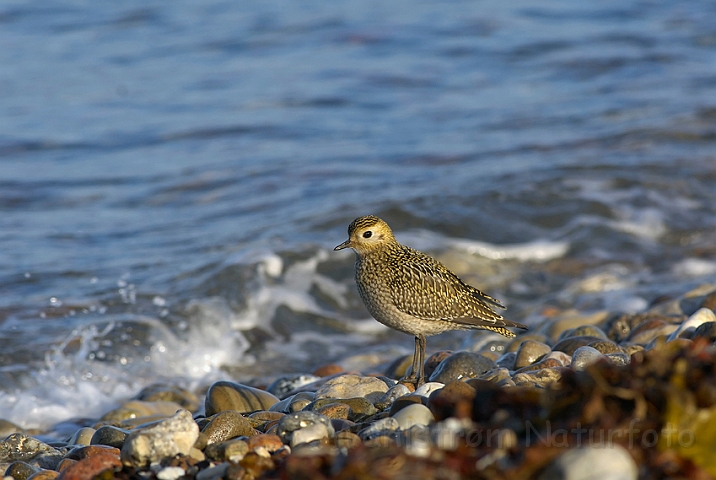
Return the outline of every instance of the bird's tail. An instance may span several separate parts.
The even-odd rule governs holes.
[[[506,337],[511,338],[517,335],[506,327],[517,328],[528,330],[528,326],[509,320],[502,319],[495,322],[495,325],[485,325],[478,327],[481,329],[489,330],[500,334]]]

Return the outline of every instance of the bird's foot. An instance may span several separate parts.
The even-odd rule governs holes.
[[[401,378],[398,383],[405,384],[412,384],[416,390],[418,388],[425,383],[424,378],[423,376],[419,378],[414,375],[410,374],[412,375],[407,375]]]

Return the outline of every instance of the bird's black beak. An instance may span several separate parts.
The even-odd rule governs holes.
[[[334,251],[338,251],[346,248],[351,247],[350,240],[351,239],[349,239],[344,242],[340,244],[334,248]]]

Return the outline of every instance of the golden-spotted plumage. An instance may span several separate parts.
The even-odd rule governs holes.
[[[392,328],[416,336],[416,343],[411,380],[423,383],[423,367],[425,351],[425,337],[451,330],[482,329],[494,331],[508,337],[516,336],[505,327],[528,328],[521,324],[506,320],[491,307],[505,308],[499,301],[465,283],[438,261],[427,255],[397,242],[389,226],[380,218],[373,216],[364,216],[353,220],[348,229],[349,239],[336,247],[335,251],[351,247],[356,253],[356,281],[360,295],[372,316],[380,322]]]

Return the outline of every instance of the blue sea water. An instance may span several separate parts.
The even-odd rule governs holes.
[[[637,312],[659,296],[676,296],[702,283],[716,283],[716,5],[712,2],[449,1],[395,2],[239,2],[129,1],[120,3],[60,1],[3,1],[0,8],[0,397],[2,417],[28,427],[45,428],[66,418],[97,415],[154,381],[172,381],[198,389],[221,377],[253,382],[287,371],[304,371],[366,351],[389,356],[410,351],[413,340],[370,321],[352,282],[352,254],[332,252],[352,218],[372,212],[391,223],[399,240],[435,255],[467,280],[506,302],[508,317],[529,324],[547,307]],[[458,347],[467,334],[447,334],[428,345]]]

